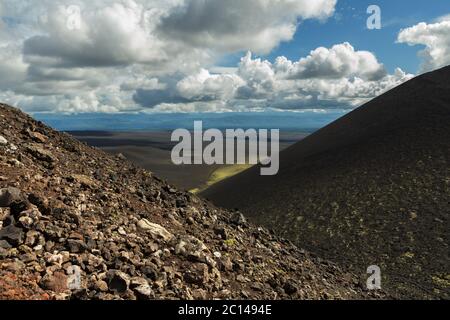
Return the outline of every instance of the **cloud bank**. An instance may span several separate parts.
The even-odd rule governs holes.
[[[281,56],[269,61],[256,57],[269,53],[282,43],[293,39],[303,20],[325,21],[334,14],[337,0],[124,0],[113,2],[106,0],[60,0],[24,1],[3,0],[0,7],[0,101],[16,105],[29,112],[209,112],[278,109],[288,110],[344,108],[353,108],[413,77],[399,69],[390,75],[374,53],[357,48],[346,42],[316,49],[294,61]],[[420,24],[401,31],[397,40],[411,45],[420,44],[427,46],[422,53],[424,71],[449,63],[449,20],[444,17],[432,24]],[[222,68],[215,63],[228,55],[243,53],[242,58],[236,66]]]

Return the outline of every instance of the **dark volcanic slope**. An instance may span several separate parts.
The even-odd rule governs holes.
[[[257,222],[274,229],[280,234],[316,253],[354,267],[362,272],[371,264],[378,264],[387,276],[384,288],[397,291],[403,296],[449,297],[450,281],[449,239],[450,185],[450,66],[440,70],[420,76],[390,91],[319,131],[281,153],[279,175],[272,177],[259,177],[259,168],[253,168],[206,190],[203,195],[218,205],[230,208],[238,208]]]
[[[364,292],[358,277],[327,261],[317,258],[268,232],[246,222],[242,215],[218,209],[190,194],[176,190],[147,171],[137,168],[123,159],[86,146],[69,136],[54,131],[13,108],[0,104],[0,299],[62,299],[66,298],[123,299],[162,299],[167,298],[198,299],[263,298],[272,299],[325,298],[368,298],[381,296]],[[72,276],[77,269],[81,277],[79,282]]]

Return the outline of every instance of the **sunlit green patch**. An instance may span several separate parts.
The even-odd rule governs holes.
[[[215,170],[209,177],[207,182],[203,186],[190,190],[191,193],[196,194],[201,192],[205,190],[211,186],[227,178],[231,177],[240,173],[253,166],[249,164],[239,164],[237,165],[226,165]]]

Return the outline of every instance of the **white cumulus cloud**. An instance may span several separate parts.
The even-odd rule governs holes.
[[[324,19],[331,16],[334,12],[337,0],[212,0],[186,0],[164,17],[159,28],[160,32],[166,37],[176,39],[192,46],[231,52],[243,50],[249,50],[261,53],[268,53],[281,42],[291,40],[297,29],[298,21],[302,19]]]
[[[329,49],[328,48],[320,47],[312,51],[309,56],[301,59],[297,62],[291,63],[283,59],[278,59],[278,69],[285,71],[288,77],[293,78],[338,78],[356,76],[370,80],[382,79],[386,74],[383,64],[379,63],[373,53],[366,51],[355,51],[352,45],[347,43],[338,44]]]
[[[227,100],[233,97],[237,89],[245,83],[239,76],[232,74],[210,74],[209,70],[202,69],[197,73],[187,77],[178,82],[177,89],[181,96],[187,99],[202,100],[206,99],[209,100]]]
[[[443,16],[435,23],[430,24],[423,22],[409,28],[401,30],[398,36],[398,42],[402,43],[406,43],[412,46],[415,45],[424,45],[425,49],[421,50],[419,54],[423,61],[421,68],[422,72],[433,70],[450,64],[450,16]]]

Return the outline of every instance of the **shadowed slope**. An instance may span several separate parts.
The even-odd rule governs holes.
[[[255,167],[209,188],[202,195],[212,200],[215,204],[230,208],[238,208],[258,223],[262,223],[298,244],[327,258],[331,258],[354,267],[356,271],[364,273],[368,265],[376,264],[380,266],[385,276],[384,288],[396,291],[403,296],[449,297],[450,272],[449,247],[450,149],[450,66],[440,70],[420,76],[384,94],[284,151],[280,156],[280,171],[277,176],[263,177],[259,175],[259,168]]]

